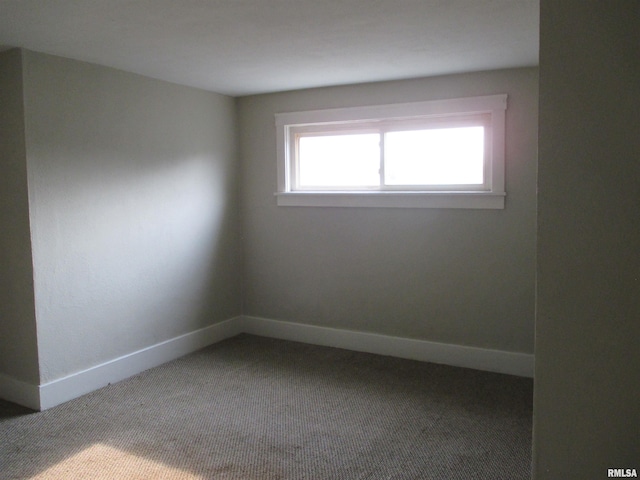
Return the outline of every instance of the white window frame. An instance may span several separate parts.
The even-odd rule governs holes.
[[[507,94],[385,105],[280,113],[275,114],[277,137],[277,169],[278,179],[277,204],[281,206],[438,208],[504,209],[505,198],[505,116],[507,104]],[[483,186],[409,187],[364,190],[308,189],[293,189],[295,170],[296,134],[321,130],[326,132],[365,129],[370,127],[392,129],[409,124],[419,125],[440,122],[454,126],[465,118],[485,116],[485,182]]]

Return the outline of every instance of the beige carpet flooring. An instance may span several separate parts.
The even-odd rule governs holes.
[[[503,479],[514,480],[530,478],[532,407],[532,380],[516,377],[245,335],[241,335],[46,411],[35,413],[6,402],[0,402],[0,479],[224,479],[269,480],[330,479],[343,480],[370,479]]]

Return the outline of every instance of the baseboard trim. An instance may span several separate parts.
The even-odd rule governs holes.
[[[363,332],[308,325],[250,316],[241,316],[242,331],[250,334],[365,352],[481,370],[532,378],[534,374],[534,354],[529,354],[487,349],[435,342]]]
[[[220,341],[237,335],[242,332],[240,328],[242,322],[236,317],[174,338],[131,353],[104,363],[39,386],[39,410],[45,410],[105,386],[122,380]]]
[[[26,383],[0,373],[0,398],[37,410],[47,409],[183,356],[215,343],[242,333],[384,355],[526,377],[534,377],[534,355],[449,344],[356,331],[302,324],[251,316],[238,316],[151,346],[39,386]]]
[[[39,386],[21,381],[0,373],[0,398],[21,405],[25,406],[34,410],[40,410]]]

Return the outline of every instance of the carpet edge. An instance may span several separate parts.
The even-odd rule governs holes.
[[[534,374],[534,354],[496,350],[452,344],[448,344],[416,339],[310,325],[251,316],[241,316],[242,328],[244,333],[332,347],[422,361],[532,378]]]

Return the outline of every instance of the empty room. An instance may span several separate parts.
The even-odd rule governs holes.
[[[0,0],[0,479],[128,478],[157,479],[532,479],[634,477],[640,469],[640,367],[639,192],[638,3],[531,0],[380,1]]]

